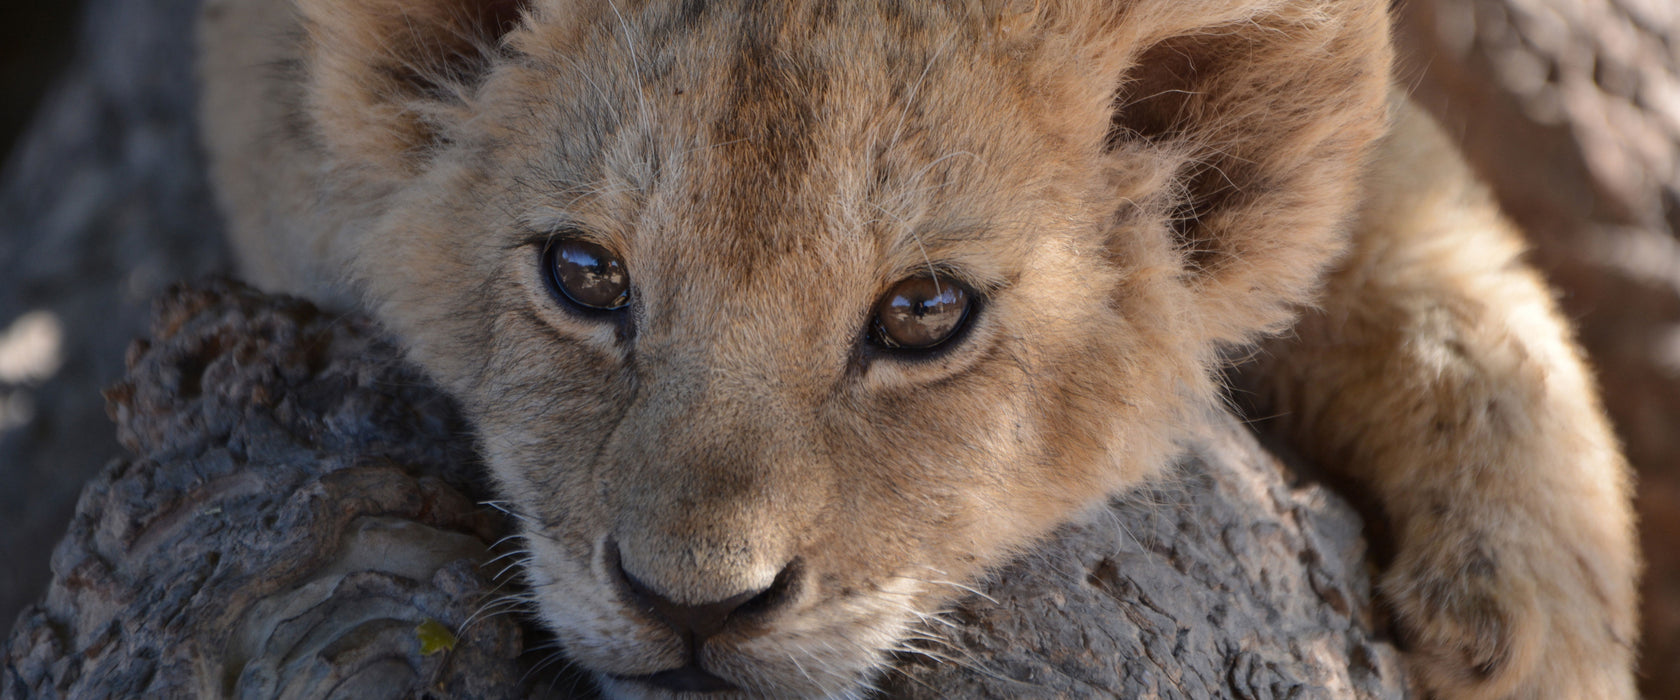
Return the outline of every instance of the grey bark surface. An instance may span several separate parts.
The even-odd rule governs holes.
[[[496,599],[482,565],[506,524],[478,502],[470,441],[447,401],[424,385],[361,320],[328,317],[304,302],[267,298],[237,286],[175,292],[160,303],[152,340],[130,348],[128,378],[107,392],[120,441],[133,456],[110,463],[83,493],[68,534],[53,555],[53,579],[43,602],[24,610],[12,634],[0,673],[0,695],[7,698],[136,697],[344,698],[497,697],[520,683],[521,631],[509,615],[471,616]],[[440,648],[426,649],[424,629],[447,630]]]
[[[888,678],[892,695],[919,698],[963,697],[1024,698],[1112,696],[1130,698],[1407,698],[1403,669],[1394,646],[1374,635],[1379,617],[1373,608],[1360,520],[1346,503],[1317,484],[1289,484],[1290,473],[1241,427],[1225,419],[1189,450],[1170,481],[1133,493],[1063,530],[996,574],[953,611],[936,631],[947,641],[926,645],[928,656],[907,655]]]
[[[324,313],[301,301],[265,296],[228,282],[175,290],[159,301],[150,339],[130,349],[128,377],[107,393],[127,457],[110,463],[83,493],[68,534],[53,556],[53,577],[44,600],[24,610],[0,659],[0,698],[119,697],[587,697],[587,684],[555,661],[513,614],[494,614],[518,584],[493,578],[495,544],[510,527],[486,499],[469,435],[450,403],[407,367],[369,321]],[[1236,424],[1225,420],[1196,445],[1172,478],[1072,523],[996,575],[928,627],[917,652],[902,653],[880,682],[893,697],[1404,698],[1399,655],[1377,636],[1358,517],[1320,486],[1299,485]],[[447,649],[427,649],[427,628],[452,640]]]

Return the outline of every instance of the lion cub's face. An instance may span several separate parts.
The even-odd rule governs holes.
[[[486,458],[524,530],[537,609],[576,660],[626,696],[713,689],[772,697],[850,694],[916,624],[1002,557],[1163,462],[1178,423],[1209,395],[1204,366],[1213,343],[1274,322],[1330,248],[1323,223],[1301,235],[1321,249],[1230,294],[1213,275],[1223,240],[1170,220],[1210,216],[1192,201],[1209,160],[1171,137],[1191,131],[1115,118],[1117,78],[1142,50],[1182,30],[1167,24],[1099,48],[1067,16],[861,3],[635,3],[482,7],[464,16],[457,0],[410,3],[402,26],[305,1],[305,16],[352,27],[315,31],[313,105],[326,146],[342,155],[343,172],[386,194],[355,265],[380,313],[473,414]],[[433,62],[383,59],[409,46],[455,46]],[[413,41],[359,40],[357,33],[422,32],[428,21],[445,30]],[[333,112],[340,91],[378,106]],[[1185,19],[1157,7],[1134,21]],[[334,63],[364,44],[383,47]]]

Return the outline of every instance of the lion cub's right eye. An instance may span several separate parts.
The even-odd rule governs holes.
[[[970,315],[971,303],[970,294],[964,286],[949,280],[943,281],[931,276],[915,276],[901,281],[892,287],[876,304],[870,338],[884,348],[915,351],[930,350],[946,342],[960,331]]]
[[[628,304],[630,296],[630,282],[623,261],[601,246],[579,240],[561,239],[549,243],[544,250],[541,263],[551,290],[566,301],[588,310],[607,311],[622,309]]]

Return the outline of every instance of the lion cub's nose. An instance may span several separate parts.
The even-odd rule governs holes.
[[[672,600],[625,570],[617,546],[609,546],[606,551],[608,568],[620,595],[626,602],[676,631],[694,651],[701,642],[724,631],[726,627],[752,624],[764,621],[791,602],[803,578],[803,568],[798,559],[784,567],[769,586],[740,592],[717,601],[694,604],[680,603]]]

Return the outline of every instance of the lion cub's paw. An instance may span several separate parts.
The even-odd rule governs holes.
[[[1381,590],[1394,611],[1394,622],[1422,697],[1444,700],[1517,698],[1539,700],[1635,698],[1630,676],[1631,637],[1617,632],[1621,613],[1597,593],[1584,567],[1577,566],[1568,546],[1523,546],[1545,540],[1536,532],[1523,542],[1461,534],[1475,531],[1463,525],[1447,527],[1437,522],[1431,536],[1405,538],[1398,556],[1382,580]]]
[[[1414,676],[1436,698],[1506,698],[1524,682],[1541,653],[1549,624],[1532,576],[1525,570],[1513,570],[1513,566],[1525,559],[1514,552],[1507,554],[1483,539],[1420,539],[1420,546],[1404,546],[1382,583],[1382,591],[1392,606],[1397,633],[1408,652]]]

